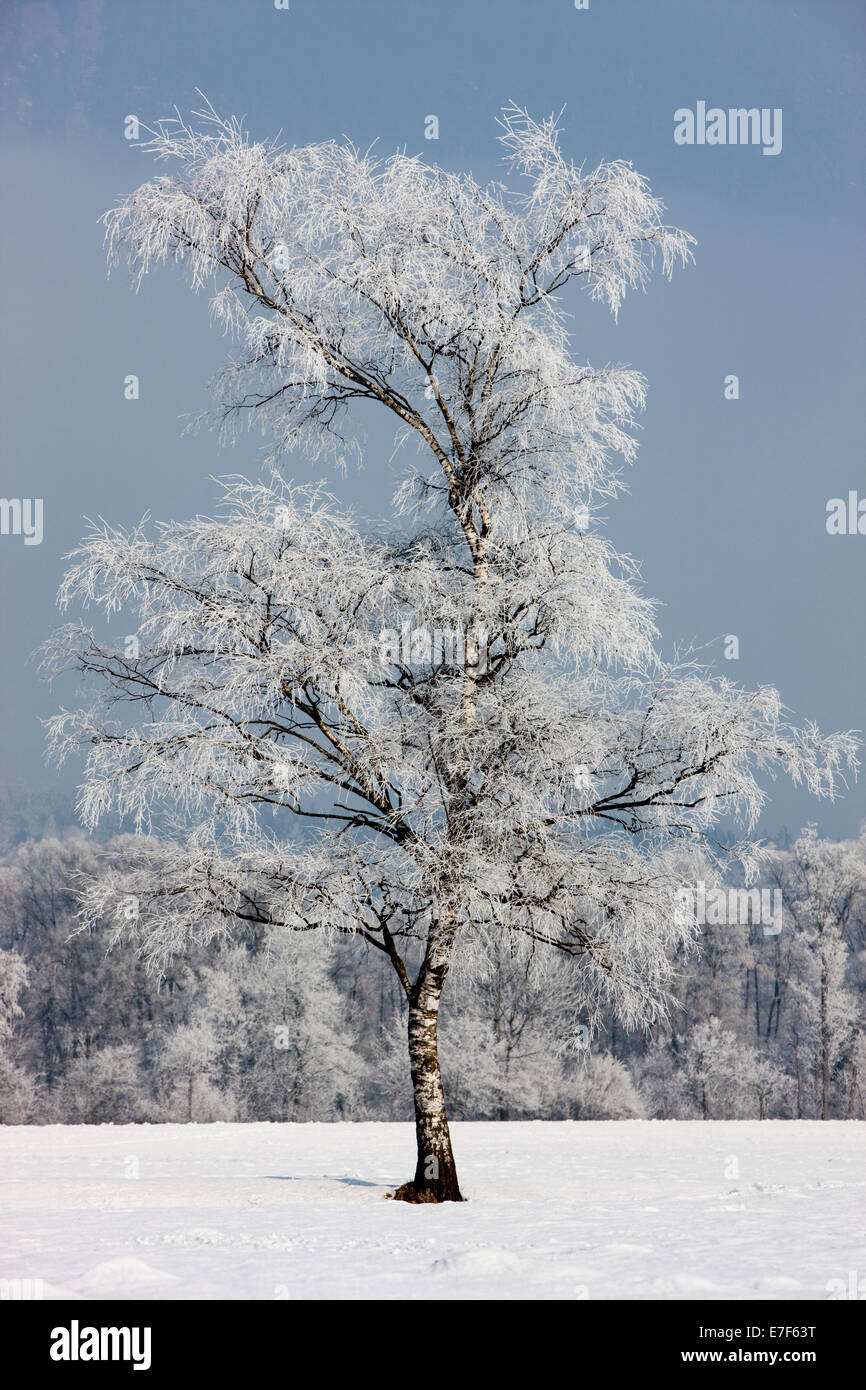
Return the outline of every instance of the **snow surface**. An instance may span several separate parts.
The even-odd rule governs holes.
[[[412,1174],[414,1138],[410,1124],[254,1124],[0,1127],[0,1280],[41,1280],[42,1297],[154,1299],[434,1298],[672,1299],[828,1298],[830,1280],[848,1284],[850,1271],[866,1272],[866,1125],[840,1122],[625,1122],[456,1123],[451,1130],[467,1203],[416,1207],[384,1200],[387,1190]],[[0,1285],[0,1296],[15,1296],[15,1285]]]

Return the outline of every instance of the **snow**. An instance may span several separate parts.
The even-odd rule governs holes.
[[[1,1280],[39,1280],[42,1297],[96,1299],[492,1298],[609,1299],[828,1299],[828,1281],[849,1282],[849,1271],[863,1271],[866,1240],[866,1128],[853,1122],[621,1122],[456,1123],[451,1128],[466,1204],[417,1207],[383,1200],[389,1189],[412,1174],[414,1138],[410,1124],[254,1124],[0,1127]],[[14,1285],[0,1284],[0,1296],[14,1296]]]

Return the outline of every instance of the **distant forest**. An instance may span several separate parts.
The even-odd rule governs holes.
[[[76,891],[99,867],[100,844],[74,829],[70,805],[54,806],[16,787],[0,803],[0,1120],[6,1124],[410,1119],[413,1099],[405,1067],[405,1001],[387,962],[361,942],[336,937],[327,942],[267,930],[192,949],[161,979],[147,973],[130,945],[106,949],[111,927],[75,935]],[[777,1118],[866,1119],[866,834],[849,843],[826,840],[810,829],[772,849],[760,883],[781,893],[785,912],[777,935],[752,922],[704,926],[696,951],[678,960],[669,1019],[650,1033],[626,1033],[609,1018],[590,1030],[575,1013],[573,997],[534,956],[515,956],[507,939],[480,976],[455,972],[443,999],[442,1062],[451,1114],[458,1119]],[[136,836],[115,837],[110,848],[135,853]]]

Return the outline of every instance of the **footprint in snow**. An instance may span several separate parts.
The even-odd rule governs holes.
[[[135,1258],[121,1257],[98,1264],[83,1274],[79,1279],[72,1281],[71,1287],[80,1294],[98,1296],[102,1293],[112,1295],[127,1291],[148,1288],[161,1284],[173,1284],[178,1282],[178,1276],[158,1270]]]
[[[510,1251],[493,1248],[482,1248],[458,1252],[436,1259],[431,1268],[435,1274],[447,1274],[484,1275],[515,1271],[520,1269],[521,1263],[517,1255]]]

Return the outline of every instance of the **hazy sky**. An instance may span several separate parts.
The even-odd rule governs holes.
[[[0,535],[4,715],[0,756],[4,769],[38,789],[69,788],[76,774],[43,767],[41,717],[57,707],[27,657],[57,621],[53,603],[64,554],[81,538],[85,515],[128,524],[146,511],[175,519],[210,507],[213,472],[259,473],[261,441],[253,435],[221,454],[212,435],[181,436],[181,416],[207,405],[206,385],[228,346],[209,325],[207,303],[167,269],[133,295],[122,272],[107,280],[98,218],[118,197],[152,174],[148,157],[123,138],[130,113],[147,122],[198,105],[198,87],[221,112],[244,115],[252,135],[299,143],[346,135],[385,154],[399,146],[480,177],[502,177],[494,115],[511,98],[542,115],[566,106],[564,149],[578,160],[630,159],[668,204],[669,219],[698,238],[695,266],[627,301],[617,324],[583,299],[574,300],[573,349],[580,360],[629,362],[648,377],[650,394],[628,496],[608,506],[606,524],[617,546],[641,560],[647,591],[662,601],[663,646],[697,640],[722,672],[747,684],[774,683],[798,718],[815,718],[823,728],[866,728],[866,535],[827,535],[827,499],[866,492],[862,442],[864,262],[863,170],[866,10],[861,0],[726,0],[594,0],[580,12],[570,0],[295,0],[285,12],[268,0],[38,0],[4,0],[0,26],[3,216],[0,232],[5,323],[2,352],[3,497],[44,499],[44,540],[26,547],[22,535]],[[676,145],[674,111],[706,106],[782,109],[782,152],[765,156],[760,146]],[[828,807],[778,781],[760,829],[766,836],[815,818],[829,834],[852,835],[866,818],[866,773],[843,801]],[[371,517],[389,509],[391,431],[368,435],[366,470],[333,486]],[[739,661],[723,659],[725,634],[739,637]],[[140,377],[140,400],[124,400],[124,377]],[[285,467],[298,478],[316,476],[297,454]],[[728,374],[739,376],[740,399],[724,399]],[[424,139],[428,115],[439,117],[439,141]]]

